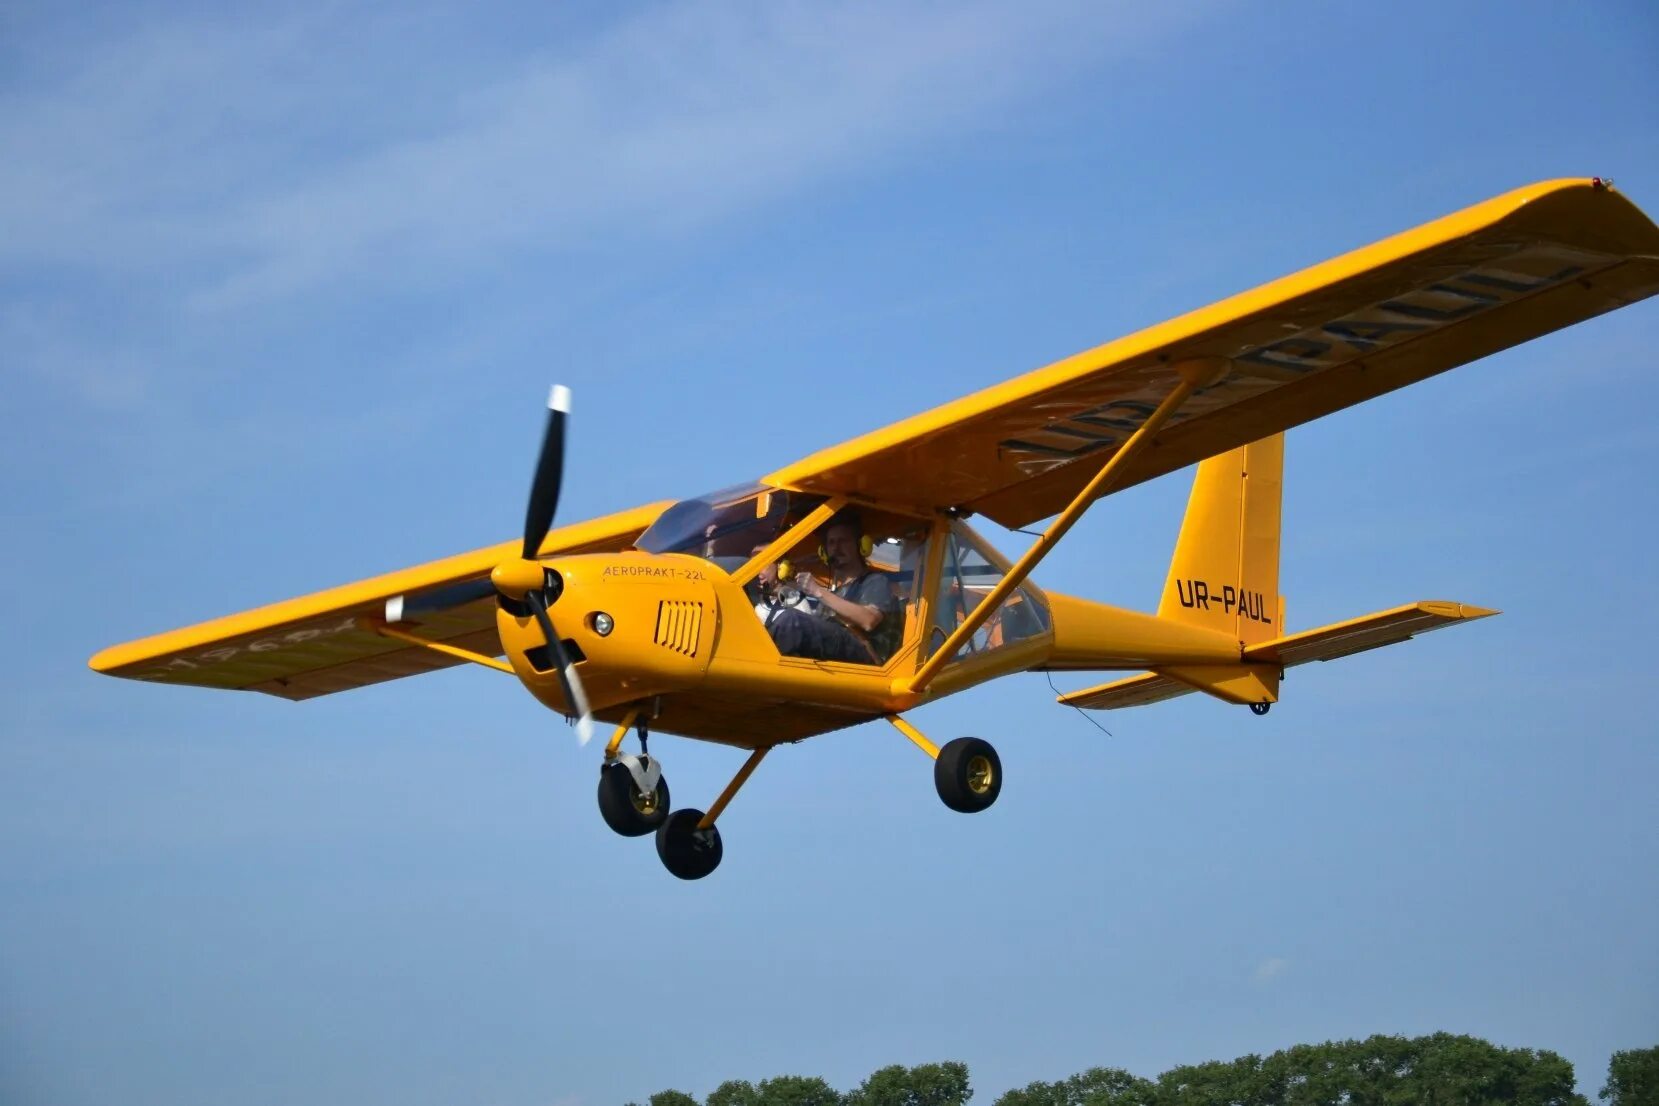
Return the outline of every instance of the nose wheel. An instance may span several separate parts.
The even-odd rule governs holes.
[[[670,807],[670,792],[658,761],[646,755],[623,754],[602,766],[598,787],[598,805],[604,821],[614,832],[627,837],[641,836],[654,832],[666,821]]]
[[[654,832],[664,823],[670,810],[670,793],[659,762],[648,754],[648,728],[636,709],[628,713],[616,730],[606,748],[598,785],[597,799],[601,815],[608,826],[619,835],[630,837],[642,836]],[[620,752],[622,741],[637,721],[640,751],[638,755]]]

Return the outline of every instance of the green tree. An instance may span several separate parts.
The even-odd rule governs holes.
[[[1607,1082],[1597,1096],[1615,1106],[1659,1106],[1659,1045],[1650,1048],[1615,1052],[1609,1062]]]
[[[782,1076],[762,1081],[756,1089],[755,1106],[840,1106],[843,1097],[820,1077]]]
[[[1023,1088],[1008,1091],[997,1100],[994,1106],[1157,1106],[1156,1084],[1121,1069],[1097,1067],[1055,1083],[1034,1082]]]
[[[711,1092],[706,1101],[706,1106],[841,1106],[842,1096],[819,1077],[782,1076],[762,1081],[757,1085],[744,1080],[728,1080]]]
[[[1401,1076],[1402,1089],[1413,1092],[1425,1106],[1483,1106],[1488,1103],[1513,1103],[1517,1106],[1588,1106],[1587,1101],[1574,1090],[1573,1066],[1557,1054],[1546,1050],[1506,1049],[1477,1038],[1439,1033],[1415,1039],[1418,1051],[1410,1070]]]
[[[687,1093],[676,1090],[664,1090],[651,1095],[648,1101],[648,1106],[699,1106],[696,1099]]]
[[[1507,1049],[1476,1038],[1441,1033],[1417,1038],[1388,1036],[1297,1046],[1262,1057],[1256,1055],[1171,1068],[1154,1083],[1118,1069],[1097,1068],[1055,1083],[1037,1082],[1002,1095],[995,1106],[1589,1106],[1574,1090],[1573,1067],[1560,1056],[1547,1050]],[[1659,1087],[1659,1051],[1659,1047],[1610,1068],[1608,1094],[1626,1093],[1626,1088]],[[1616,1100],[1613,1106],[1659,1106],[1659,1099],[1628,1097]]]
[[[1157,1103],[1169,1106],[1282,1106],[1287,1092],[1286,1065],[1273,1062],[1278,1056],[1266,1061],[1252,1054],[1227,1062],[1217,1061],[1174,1068],[1160,1075],[1157,1085]]]
[[[966,1065],[958,1062],[946,1062],[907,1068],[897,1064],[883,1068],[871,1074],[863,1083],[844,1098],[844,1106],[963,1106],[972,1096]]]
[[[756,1088],[746,1080],[728,1080],[720,1085],[706,1097],[706,1106],[760,1106],[759,1095]]]

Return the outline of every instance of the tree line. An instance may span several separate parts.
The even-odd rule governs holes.
[[[1502,1047],[1474,1037],[1439,1033],[1413,1038],[1378,1035],[1365,1039],[1296,1046],[1270,1054],[1175,1067],[1150,1080],[1118,1068],[1096,1067],[1055,1082],[1036,1082],[1001,1094],[994,1106],[1592,1106],[1576,1089],[1572,1065],[1553,1051]],[[837,1091],[821,1078],[785,1075],[759,1081],[727,1080],[701,1102],[683,1091],[667,1090],[649,1096],[649,1106],[964,1106],[973,1095],[967,1065],[957,1061],[881,1068],[848,1092]],[[1659,1046],[1613,1053],[1599,1098],[1609,1106],[1659,1106]]]

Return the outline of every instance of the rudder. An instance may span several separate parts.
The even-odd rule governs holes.
[[[1159,617],[1235,635],[1243,648],[1282,636],[1282,606],[1278,585],[1284,434],[1280,433],[1199,463],[1158,611]]]

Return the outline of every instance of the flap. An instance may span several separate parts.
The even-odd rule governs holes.
[[[387,600],[400,596],[415,598],[438,590],[485,580],[496,565],[519,557],[520,543],[515,540],[105,649],[89,660],[90,667],[101,673],[154,682],[261,691],[296,701],[441,668],[465,662],[362,629],[360,619],[382,616]],[[656,503],[551,531],[541,548],[540,555],[615,551],[629,546],[668,504]],[[501,655],[492,596],[417,618],[410,628],[419,635],[490,656]]]
[[[826,450],[768,476],[767,483],[818,493],[851,495],[925,510],[962,506],[1010,527],[1023,526],[1061,510],[1175,386],[1179,362],[1224,358],[1231,368],[1222,380],[1192,396],[1157,435],[1156,445],[1126,465],[1120,490],[1659,292],[1659,230],[1627,200],[1596,180],[1560,180],[1531,185]]]

